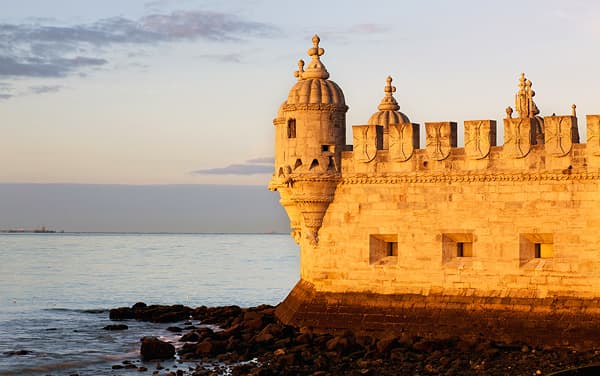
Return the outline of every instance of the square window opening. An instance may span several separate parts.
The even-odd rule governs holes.
[[[369,236],[369,264],[393,264],[397,263],[398,253],[398,238],[397,234],[373,234]]]
[[[545,259],[552,258],[554,254],[553,234],[549,233],[522,233],[519,237],[519,260],[521,266],[535,259]]]
[[[473,240],[474,238],[472,233],[444,233],[442,236],[442,262],[445,263],[457,258],[462,258],[473,257]]]

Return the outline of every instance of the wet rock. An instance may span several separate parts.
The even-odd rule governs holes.
[[[141,355],[144,360],[165,359],[171,359],[175,354],[175,349],[173,345],[169,343],[160,340],[155,337],[144,337],[141,341],[141,347],[140,351]]]
[[[103,328],[105,330],[113,331],[126,330],[128,329],[128,326],[124,324],[117,324],[115,325],[108,325]]]
[[[134,313],[132,309],[128,307],[121,307],[119,308],[111,309],[109,312],[109,319],[112,320],[122,320],[133,319],[135,318]]]
[[[175,326],[171,326],[166,329],[166,330],[171,332],[178,333],[182,332],[183,330],[182,328]]]
[[[32,353],[31,351],[22,349],[23,350],[17,350],[5,352],[3,354],[7,356],[21,356],[28,355]]]

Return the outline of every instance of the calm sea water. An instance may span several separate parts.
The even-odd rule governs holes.
[[[299,248],[288,235],[122,234],[0,234],[0,375],[67,375],[78,372],[82,375],[127,374],[124,370],[111,371],[111,365],[139,358],[139,339],[145,335],[156,335],[171,339],[165,325],[128,321],[129,330],[116,332],[101,329],[111,323],[108,319],[108,309],[121,306],[130,306],[140,300],[149,304],[181,304],[195,306],[278,304],[299,279]],[[27,350],[27,355],[10,355],[18,350]]]

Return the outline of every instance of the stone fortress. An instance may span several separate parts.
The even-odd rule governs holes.
[[[366,125],[353,125],[353,146],[346,144],[345,115],[348,109],[341,88],[330,79],[321,57],[324,53],[318,36],[314,36],[308,65],[300,60],[295,75],[298,79],[275,117],[275,170],[269,188],[278,191],[301,252],[301,280],[276,311],[279,318],[285,323],[325,330],[355,329],[381,333],[390,331],[425,336],[461,335],[466,336],[488,335],[505,340],[525,340],[567,345],[587,344],[600,339],[600,235],[596,232],[600,227],[600,115],[586,115],[587,143],[580,143],[575,104],[570,115],[540,116],[530,81],[521,75],[514,108],[508,107],[503,121],[504,145],[497,145],[497,122],[493,120],[464,120],[464,147],[457,147],[457,122],[425,122],[426,146],[419,148],[421,127],[402,113],[393,93],[392,79],[388,76],[383,99]]]

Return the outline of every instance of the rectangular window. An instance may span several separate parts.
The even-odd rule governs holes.
[[[523,265],[534,259],[545,259],[552,258],[554,255],[553,234],[549,233],[523,233],[519,235],[519,255],[520,265]]]
[[[442,262],[445,263],[451,261],[452,259],[459,258],[473,257],[473,233],[444,233],[442,236]]]
[[[294,119],[289,119],[288,122],[287,134],[288,138],[296,138],[296,120]]]
[[[396,234],[374,234],[369,236],[369,264],[396,264],[398,256],[398,243]]]

